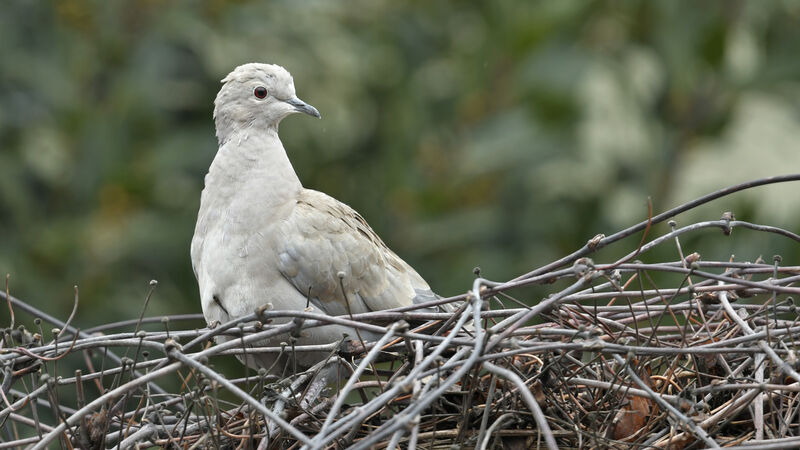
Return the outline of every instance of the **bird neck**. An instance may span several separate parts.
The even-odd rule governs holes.
[[[275,129],[265,129],[258,132],[247,130],[233,133],[219,149],[212,163],[206,178],[206,190],[214,193],[222,201],[235,199],[244,196],[252,196],[253,200],[266,204],[279,204],[294,198],[302,187]]]

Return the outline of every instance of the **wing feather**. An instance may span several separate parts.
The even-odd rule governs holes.
[[[437,298],[423,278],[412,268],[387,247],[361,216],[350,207],[321,192],[310,190],[303,190],[289,216],[279,225],[278,264],[281,274],[293,284],[297,290],[305,295],[310,295],[314,303],[329,314],[337,315],[395,308]],[[343,273],[344,277],[340,279],[338,273]],[[348,295],[346,301],[342,290]]]

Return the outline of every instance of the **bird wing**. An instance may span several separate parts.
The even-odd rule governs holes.
[[[419,274],[387,247],[361,216],[350,207],[321,192],[304,189],[300,194],[292,211],[278,227],[278,267],[283,276],[314,304],[328,314],[338,315],[388,309],[420,303],[438,298]]]

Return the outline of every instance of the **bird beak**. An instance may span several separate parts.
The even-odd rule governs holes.
[[[308,104],[296,97],[286,100],[286,104],[287,103],[295,108],[295,111],[304,113],[317,118],[321,118],[319,111],[314,107]]]

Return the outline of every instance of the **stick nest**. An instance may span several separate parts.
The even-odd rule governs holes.
[[[196,315],[133,319],[81,331],[57,319],[8,294],[3,294],[11,310],[11,326],[5,330],[2,351],[2,448],[20,447],[103,448],[392,448],[669,448],[673,449],[723,446],[800,447],[798,395],[800,388],[795,342],[800,332],[793,284],[800,278],[800,268],[780,261],[709,261],[681,246],[681,237],[710,228],[720,230],[719,240],[737,229],[751,233],[776,233],[796,243],[800,237],[783,229],[738,221],[728,212],[720,219],[679,227],[673,221],[655,238],[652,226],[700,203],[693,201],[609,237],[598,236],[574,253],[508,282],[496,283],[478,277],[466,294],[411,308],[334,318],[308,312],[258,311],[237,321],[210,328],[194,328],[203,317]],[[384,335],[376,343],[352,339],[314,347],[293,345],[291,336],[333,321]],[[271,372],[248,370],[243,378],[229,379],[231,356],[256,352],[283,352],[285,364]],[[601,263],[599,250],[632,235],[644,236],[639,244],[628,241],[628,255]],[[325,351],[331,356],[307,372],[297,369],[292,356],[301,351]],[[260,347],[257,341],[277,333],[286,336],[286,344],[278,348]],[[675,257],[668,261],[640,262],[656,248]],[[432,312],[436,304],[453,303],[456,313]],[[224,344],[212,345],[217,335],[234,336]]]

